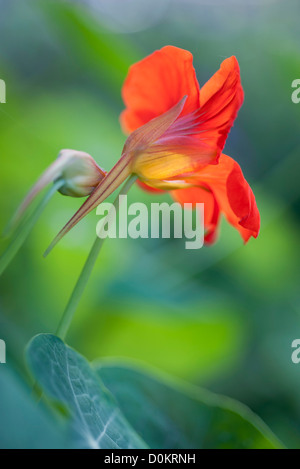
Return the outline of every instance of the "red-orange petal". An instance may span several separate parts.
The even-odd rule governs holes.
[[[185,50],[172,46],[166,46],[157,51],[130,67],[129,72],[122,89],[122,95],[126,108],[121,115],[121,124],[125,132],[130,133],[150,120],[165,112],[175,105],[186,95],[188,96],[183,112],[184,115],[199,108],[199,86],[193,64],[193,57],[191,53]]]
[[[138,179],[137,182],[137,184],[144,190],[153,193],[161,193],[166,192],[162,189],[159,189],[152,187]]]
[[[204,211],[205,239],[205,244],[212,244],[216,240],[217,234],[217,230],[219,222],[220,212],[218,204],[215,198],[213,193],[209,190],[205,188],[199,187],[192,187],[187,189],[177,190],[171,191],[171,194],[175,201],[179,202],[180,204],[191,203],[194,205],[197,203],[204,203]]]
[[[220,154],[224,147],[226,139],[244,99],[244,95],[241,83],[239,66],[236,57],[232,56],[222,62],[220,68],[208,81],[201,89],[200,98],[202,122],[197,129],[201,132],[200,136],[208,146],[217,148]]]
[[[211,194],[206,195],[206,201],[204,191],[199,187],[173,191],[172,194],[176,200],[194,203],[199,202],[205,202],[204,212],[208,212],[205,216],[205,226],[209,235],[214,239],[217,225],[218,215],[218,210],[224,214],[229,223],[233,225],[240,233],[246,243],[252,235],[255,239],[258,235],[260,226],[260,217],[253,192],[244,177],[241,169],[237,162],[228,156],[222,154],[217,165],[208,165],[203,170],[198,173],[199,178],[198,180],[199,186],[204,185],[210,189]]]

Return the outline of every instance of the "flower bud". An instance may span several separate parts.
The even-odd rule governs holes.
[[[35,185],[31,189],[21,204],[6,230],[6,233],[10,232],[19,222],[28,208],[41,192],[48,184],[60,181],[61,183],[58,190],[61,194],[74,197],[84,197],[90,195],[91,193],[105,177],[107,173],[99,167],[92,157],[88,153],[66,149],[60,152],[58,157],[44,172],[39,178]]]
[[[57,161],[61,169],[57,179],[62,179],[64,182],[63,186],[59,189],[59,192],[64,195],[74,197],[83,197],[88,196],[106,175],[105,171],[101,169],[90,155],[84,152],[66,149],[65,149],[60,152]]]

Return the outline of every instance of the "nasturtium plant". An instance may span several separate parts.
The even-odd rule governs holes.
[[[205,212],[203,220],[204,241],[207,245],[216,242],[222,213],[239,232],[245,243],[252,237],[259,236],[260,218],[254,195],[237,162],[223,153],[224,145],[242,104],[244,95],[237,58],[233,56],[224,60],[219,69],[200,90],[193,64],[193,57],[190,52],[173,46],[166,46],[130,67],[122,92],[125,108],[121,115],[122,129],[129,134],[120,158],[110,171],[103,170],[87,152],[63,149],[54,163],[48,167],[28,194],[12,221],[8,231],[16,228],[16,234],[0,262],[0,274],[4,271],[35,224],[44,208],[56,191],[70,197],[87,197],[85,202],[60,232],[44,254],[48,254],[61,238],[124,183],[113,205],[115,211],[119,209],[121,199],[136,181],[143,189],[152,192],[168,191],[181,205],[188,203],[191,209],[198,203],[204,204]],[[238,403],[195,387],[128,365],[100,363],[91,364],[81,355],[66,345],[64,341],[105,239],[98,235],[60,321],[55,335],[41,334],[32,339],[27,350],[28,365],[42,393],[40,397],[46,399],[56,417],[51,417],[51,427],[59,426],[63,436],[48,445],[92,449],[278,448],[282,445],[266,426],[250,410]],[[28,211],[34,201],[50,183],[54,183],[31,217]],[[35,409],[37,420],[46,418]]]

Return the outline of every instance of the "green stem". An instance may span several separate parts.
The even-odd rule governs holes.
[[[21,225],[19,229],[14,236],[12,240],[2,255],[0,259],[0,277],[7,267],[16,255],[30,233],[36,223],[40,217],[43,211],[52,197],[61,186],[62,186],[64,182],[63,180],[59,180],[53,184],[44,197],[31,216]]]
[[[86,262],[75,286],[57,330],[56,335],[62,339],[65,339],[77,308],[91,275],[101,249],[106,238],[97,237],[91,250]],[[122,195],[126,195],[137,178],[135,175],[131,175],[127,180],[116,198],[113,204],[117,212],[119,208],[119,197]],[[108,212],[107,218],[110,216],[111,212]]]

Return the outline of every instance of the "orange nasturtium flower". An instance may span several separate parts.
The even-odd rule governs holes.
[[[136,174],[143,188],[154,191],[167,190],[180,203],[204,203],[206,242],[210,243],[215,240],[220,214],[224,214],[228,221],[239,231],[245,242],[252,236],[256,238],[259,231],[260,219],[253,192],[245,179],[238,163],[222,153],[227,137],[243,101],[243,91],[240,79],[239,64],[234,56],[223,61],[220,68],[200,90],[193,65],[193,58],[191,52],[171,46],[166,46],[140,61],[131,67],[123,87],[122,94],[126,108],[121,115],[121,123],[124,131],[130,134],[126,142],[120,159],[108,174],[101,181],[79,210],[57,236],[55,243],[85,216],[111,194],[131,174]]]

